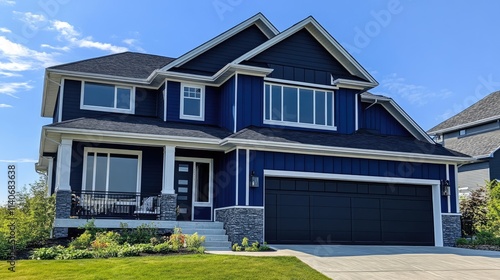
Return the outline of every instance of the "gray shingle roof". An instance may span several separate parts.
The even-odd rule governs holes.
[[[136,78],[144,79],[150,76],[153,71],[161,68],[176,59],[173,58],[155,55],[131,52],[126,52],[79,61],[55,66],[48,68],[49,69],[53,69],[70,71],[88,73]]]
[[[469,107],[456,115],[448,119],[432,128],[427,132],[431,133],[437,131],[454,127],[460,125],[462,125],[492,117],[500,116],[500,91],[498,91],[490,94]]]
[[[494,152],[500,148],[500,130],[497,129],[492,131],[463,137],[446,140],[446,147],[463,153],[475,157],[489,155]]]
[[[46,127],[68,128],[107,131],[134,133],[152,135],[162,135],[211,139],[222,139],[232,134],[228,131],[222,128],[206,125],[200,125],[183,123],[165,122],[163,120],[156,118],[133,116],[134,115],[127,116],[111,114],[105,114],[101,116],[90,118],[80,118],[47,125]]]
[[[411,137],[381,135],[360,131],[351,135],[291,130],[286,130],[278,128],[265,128],[249,127],[231,136],[230,138],[263,141],[267,141],[285,143],[294,143],[335,147],[341,147],[359,149],[363,149],[421,154],[447,156],[456,156],[460,157],[465,155],[445,148],[438,144],[430,144],[432,143],[417,140]]]

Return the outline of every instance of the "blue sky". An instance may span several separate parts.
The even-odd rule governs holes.
[[[17,161],[20,187],[39,178],[33,168],[38,156],[41,127],[51,121],[40,116],[44,67],[128,50],[177,57],[259,12],[263,14],[281,31],[310,15],[316,18],[381,84],[371,92],[392,97],[426,130],[469,106],[491,92],[500,89],[500,69],[497,64],[500,60],[500,41],[498,17],[500,2],[492,0],[484,1],[415,1],[409,0],[351,1],[272,1],[256,0],[158,1],[36,0],[0,0],[0,202],[5,201],[7,180],[7,162]]]

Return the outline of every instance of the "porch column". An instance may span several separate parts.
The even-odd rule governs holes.
[[[72,204],[71,199],[70,173],[71,169],[72,139],[62,139],[60,144],[59,144],[57,156],[56,182],[55,191],[56,195],[55,216],[56,219],[65,219],[70,218],[71,208]],[[63,237],[67,237],[68,233],[68,228],[61,228],[57,227],[53,229],[53,237],[58,238]]]
[[[168,146],[164,146],[163,170],[162,191],[160,205],[160,220],[166,220],[175,221],[177,218],[177,194],[175,194],[174,185],[175,159],[175,146]]]

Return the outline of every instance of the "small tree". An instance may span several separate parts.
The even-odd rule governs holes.
[[[487,206],[488,211],[487,216],[488,221],[487,224],[489,230],[498,235],[500,235],[500,182],[494,180],[487,183],[486,187],[488,191],[489,195]]]
[[[468,236],[476,234],[475,232],[483,228],[487,225],[488,219],[488,192],[486,186],[482,186],[475,190],[471,191],[469,196],[461,199],[460,204],[460,210],[462,214],[462,218],[465,224],[469,223],[472,226],[469,228],[465,226],[462,230],[464,234]]]

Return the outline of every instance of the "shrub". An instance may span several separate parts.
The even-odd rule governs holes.
[[[34,250],[32,255],[31,256],[32,259],[43,260],[54,259],[64,250],[63,246],[58,245],[58,246],[51,247],[47,248],[42,248],[36,249]]]
[[[205,236],[198,236],[198,233],[194,233],[194,234],[186,236],[186,246],[188,251],[199,252],[200,249],[199,249],[205,241]]]
[[[174,247],[170,242],[163,242],[165,243],[161,243],[154,246],[154,252],[157,253],[165,254],[169,252],[177,252],[179,251],[179,247],[178,246]]]
[[[96,234],[95,240],[91,242],[91,247],[96,250],[97,250],[110,247],[116,247],[118,244],[121,238],[120,234],[112,231],[107,231],[109,232],[101,232]]]
[[[181,248],[185,247],[185,236],[180,228],[174,228],[174,233],[170,236],[169,241],[171,244],[173,248],[177,248],[176,251],[177,251]]]
[[[121,246],[120,245],[117,256],[119,257],[138,256],[139,256],[141,252],[142,252],[140,247],[136,247],[135,245],[125,244]]]
[[[460,246],[461,245],[469,245],[470,243],[470,241],[468,239],[464,238],[460,238],[456,240],[456,245]]]
[[[122,223],[121,226],[122,237],[120,243],[138,244],[151,242],[151,238],[157,238],[158,234],[158,228],[152,224],[143,224],[136,228],[130,229],[126,223]]]
[[[60,260],[81,259],[92,258],[93,256],[92,252],[86,249],[77,249],[68,248],[61,250],[55,257],[55,259]]]
[[[476,235],[476,239],[473,241],[474,245],[495,245],[496,243],[496,238],[493,232],[489,231],[478,231]]]
[[[91,235],[91,240],[94,240],[96,236],[97,233],[101,233],[106,231],[106,230],[101,228],[97,228],[95,225],[95,220],[93,217],[91,220],[86,223],[83,227],[79,227],[79,229],[84,229],[85,231],[86,232]]]
[[[488,202],[488,193],[486,187],[483,186],[475,190],[471,191],[469,196],[461,199],[459,204],[462,215],[462,220],[471,222],[472,228],[463,228],[462,230],[464,235],[469,236],[473,235],[487,224]]]
[[[241,243],[241,247],[238,243],[233,244],[232,246],[232,250],[235,251],[247,251],[251,252],[262,251],[267,251],[271,250],[267,245],[266,241],[262,244],[261,244],[257,241],[253,242],[250,247],[249,244],[249,239],[246,237],[244,237]]]
[[[70,248],[79,249],[85,249],[89,247],[90,247],[92,240],[93,240],[92,235],[89,231],[86,230],[86,231],[76,238],[69,244]]]

